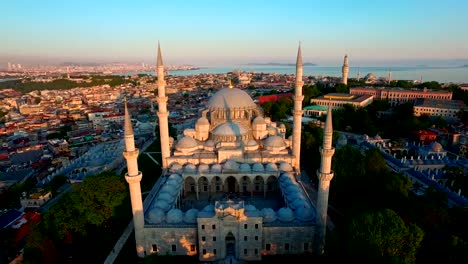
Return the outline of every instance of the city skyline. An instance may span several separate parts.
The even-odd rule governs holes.
[[[468,48],[465,44],[468,40],[468,35],[463,27],[468,21],[462,12],[468,8],[468,2],[406,1],[381,2],[359,1],[355,2],[335,1],[323,3],[302,1],[290,3],[259,1],[252,2],[240,1],[225,3],[206,1],[192,5],[178,1],[153,3],[149,1],[140,1],[132,6],[121,1],[93,3],[89,1],[71,2],[47,1],[43,2],[25,1],[3,2],[4,12],[0,18],[0,23],[11,26],[1,27],[0,32],[5,38],[0,44],[0,63],[5,64],[9,61],[20,63],[60,63],[65,61],[82,62],[104,62],[154,63],[157,40],[165,49],[169,59],[167,64],[189,64],[203,66],[274,62],[292,63],[290,59],[299,41],[303,43],[304,61],[326,66],[340,64],[344,54],[350,54],[350,65],[450,65],[465,64],[468,60]]]

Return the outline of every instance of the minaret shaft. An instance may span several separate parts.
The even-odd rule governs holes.
[[[134,223],[136,247],[137,253],[139,257],[144,257],[145,253],[144,248],[144,231],[143,233],[144,224],[143,207],[140,183],[142,177],[142,173],[138,171],[138,166],[137,159],[140,151],[135,146],[134,135],[128,110],[126,100],[125,102],[125,113],[124,130],[125,150],[123,155],[127,162],[127,173],[125,178],[129,185],[130,194],[132,209]]]
[[[348,60],[348,56],[346,55],[345,54],[344,61],[342,68],[342,83],[346,85],[347,85],[349,69]]]
[[[157,77],[158,95],[157,99],[158,105],[158,113],[160,134],[161,152],[162,160],[162,164],[163,168],[168,168],[167,159],[170,155],[169,140],[169,132],[168,117],[167,104],[168,98],[165,93],[165,89],[166,83],[164,79],[164,68],[163,64],[161,50],[158,42],[158,48],[157,71]]]
[[[295,166],[298,171],[300,171],[300,164],[301,142],[302,117],[303,112],[302,111],[302,102],[304,97],[302,94],[302,87],[304,82],[302,81],[303,71],[302,55],[301,50],[301,46],[299,45],[297,57],[296,68],[296,75],[295,90],[294,101],[293,124],[293,139],[292,146],[293,154],[296,160]]]
[[[328,202],[330,182],[333,177],[333,173],[331,169],[332,157],[335,150],[332,146],[333,131],[332,124],[332,114],[331,107],[329,107],[326,121],[324,131],[324,140],[323,145],[320,149],[321,157],[321,166],[319,171],[317,171],[317,175],[319,179],[318,193],[317,198],[317,204],[318,228],[316,242],[316,251],[318,254],[322,254],[324,248],[326,231],[327,219]]]

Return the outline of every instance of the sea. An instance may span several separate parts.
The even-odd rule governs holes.
[[[423,82],[430,81],[436,81],[442,83],[468,83],[468,67],[439,67],[417,66],[411,66],[389,67],[380,66],[378,67],[350,67],[348,78],[356,78],[359,71],[360,78],[364,78],[367,74],[372,73],[379,77],[388,78],[390,71],[392,80],[407,80],[418,81],[422,79]],[[276,66],[254,65],[245,65],[240,67],[242,71],[261,73],[268,73],[291,74],[295,74],[295,66]],[[191,70],[181,70],[169,71],[169,74],[176,76],[186,76],[210,73],[217,74],[231,72],[239,70],[239,68],[230,67],[200,67],[199,69]],[[308,65],[303,68],[303,76],[313,76],[317,77],[324,76],[330,76],[341,77],[341,67],[327,66],[314,66]],[[118,75],[131,75],[137,73],[124,73]],[[153,75],[155,72],[139,72]]]

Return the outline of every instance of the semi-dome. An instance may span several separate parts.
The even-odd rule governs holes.
[[[185,136],[183,138],[178,141],[176,145],[176,149],[180,150],[183,149],[189,149],[197,147],[198,145],[197,141],[191,137]]]
[[[217,109],[222,108],[226,109],[241,108],[257,108],[257,106],[252,99],[246,92],[236,88],[224,88],[213,95],[210,99],[208,103],[208,109]]]
[[[240,136],[244,135],[249,131],[241,125],[236,123],[231,122],[227,122],[215,128],[212,132],[213,135],[218,136]]]
[[[279,136],[270,136],[264,141],[264,145],[268,148],[268,147],[273,148],[282,148],[286,147],[286,143],[285,143],[283,138]]]
[[[179,209],[174,208],[170,210],[169,210],[168,214],[167,212],[166,221],[168,223],[173,224],[182,222],[183,218],[183,214],[181,210]]]

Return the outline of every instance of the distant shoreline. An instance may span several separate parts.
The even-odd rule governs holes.
[[[294,66],[297,64],[293,63],[281,63],[273,62],[270,62],[266,63],[248,63],[245,65],[251,65],[268,66]],[[304,66],[317,66],[317,64],[312,63],[308,62],[303,63]]]

